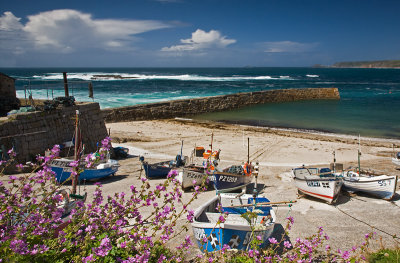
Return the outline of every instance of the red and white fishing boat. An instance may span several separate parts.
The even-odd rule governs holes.
[[[343,184],[343,180],[334,176],[329,168],[307,168],[303,166],[299,168],[294,168],[292,171],[295,185],[299,193],[315,197],[316,198],[324,200],[330,204],[335,202],[340,192],[341,188]]]

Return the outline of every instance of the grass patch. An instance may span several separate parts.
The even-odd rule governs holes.
[[[389,263],[400,262],[400,248],[396,249],[384,249],[377,251],[379,252],[374,253],[369,256],[368,261],[372,263]]]

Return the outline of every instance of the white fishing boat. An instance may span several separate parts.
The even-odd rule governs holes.
[[[356,172],[352,171],[343,171],[345,172],[335,174],[339,177],[343,178],[344,184],[344,190],[351,192],[362,192],[387,200],[391,200],[394,196],[396,192],[397,180],[397,176],[379,175],[377,176],[364,174],[361,172],[360,174]]]
[[[199,185],[208,185],[208,178],[209,174],[212,174],[219,161],[220,152],[221,150],[216,151],[212,151],[213,135],[212,133],[211,138],[211,150],[205,150],[204,147],[199,146],[197,147],[195,146],[191,154],[190,163],[179,169],[177,179],[181,183],[182,189],[185,189]]]
[[[361,168],[360,156],[361,156],[360,140],[359,138],[358,161],[358,167],[353,170],[344,171],[340,173],[335,173],[336,176],[343,178],[345,190],[352,192],[363,192],[386,200],[390,200],[394,197],[396,189],[397,183],[397,176],[379,175],[364,172]]]
[[[194,213],[194,220],[192,224],[193,233],[199,248],[203,251],[211,252],[222,249],[224,245],[228,245],[231,249],[247,250],[252,239],[260,235],[261,239],[260,248],[266,247],[269,243],[268,238],[272,235],[276,219],[275,213],[271,206],[274,205],[266,198],[260,195],[254,200],[253,195],[247,194],[223,193],[212,198],[197,209]],[[256,218],[251,219],[244,214],[249,211],[257,214]],[[222,206],[222,213],[217,211],[218,206]],[[224,212],[228,215],[223,216]],[[221,218],[224,218],[222,223]]]
[[[340,190],[343,184],[343,180],[334,176],[329,168],[311,168],[301,167],[299,168],[294,168],[292,171],[295,185],[299,193],[315,197],[316,198],[324,200],[330,204],[335,202],[340,192]]]
[[[398,166],[400,166],[400,152],[397,152],[395,156],[396,157],[392,157],[392,163],[393,163]]]
[[[206,172],[207,169],[202,165],[199,165],[191,164],[189,165],[184,167],[180,169],[178,173],[177,180],[181,183],[182,189],[186,189],[198,185],[207,184],[207,178],[208,176]]]

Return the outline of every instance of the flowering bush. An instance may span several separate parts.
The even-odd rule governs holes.
[[[179,182],[175,178],[177,171],[172,171],[166,180],[152,188],[146,178],[141,178],[141,186],[131,186],[128,193],[121,192],[104,198],[101,184],[97,184],[90,204],[77,200],[71,210],[63,202],[63,196],[58,194],[63,185],[57,184],[53,173],[48,164],[59,155],[59,146],[54,146],[50,156],[43,157],[39,156],[33,172],[27,175],[11,176],[3,175],[4,167],[13,163],[16,154],[11,149],[7,154],[12,158],[7,161],[1,161],[0,201],[0,261],[11,262],[163,262],[171,261],[179,262],[188,260],[187,250],[192,246],[190,236],[186,235],[178,246],[171,250],[171,239],[188,231],[186,224],[176,223],[183,218],[187,223],[193,221],[194,211],[188,209],[189,204],[198,197],[199,193],[206,188],[197,186],[189,201],[184,204]],[[284,235],[281,239],[269,238],[270,246],[262,251],[259,247],[262,238],[255,235],[247,251],[229,250],[229,245],[225,245],[220,252],[192,255],[190,261],[195,262],[310,262],[315,260],[331,262],[338,261],[352,262],[365,260],[364,256],[374,233],[367,234],[362,245],[347,251],[333,251],[329,245],[323,245],[329,238],[321,226],[316,234],[305,239],[296,238],[294,242],[286,238],[295,220],[288,216]],[[111,138],[106,138],[102,143],[102,147],[99,152],[86,158],[86,167],[91,167],[105,156],[110,146]],[[219,205],[218,209],[221,213],[217,224],[223,224],[227,216]],[[71,168],[78,174],[82,168],[74,162]],[[206,237],[203,242],[209,242]],[[251,219],[251,214],[246,215]]]
[[[176,171],[171,172],[165,181],[157,185],[152,190],[146,178],[141,179],[141,187],[131,186],[129,193],[116,193],[112,196],[103,197],[102,188],[99,183],[93,195],[93,201],[86,204],[82,201],[76,201],[75,206],[66,216],[67,208],[62,205],[62,196],[57,194],[62,186],[56,183],[49,164],[59,154],[59,146],[55,146],[52,150],[50,156],[36,158],[38,162],[31,174],[17,176],[11,175],[6,179],[2,169],[0,185],[0,254],[2,260],[8,259],[17,262],[62,262],[66,261],[81,262],[88,262],[100,260],[106,262],[141,262],[174,259],[178,261],[183,260],[186,255],[182,252],[192,245],[188,235],[172,254],[167,248],[166,244],[174,237],[187,230],[187,226],[177,226],[177,220],[186,214],[186,220],[190,222],[193,218],[193,211],[188,210],[188,206],[197,196],[202,188],[197,188],[189,202],[184,204],[182,198],[179,182],[175,179]],[[109,149],[110,139],[106,137],[96,159],[91,156],[86,159],[86,167],[90,167],[100,159],[105,158],[105,152]],[[80,172],[77,164],[73,163],[71,169],[78,173]],[[3,168],[12,163],[13,159],[1,163]],[[14,153],[10,150],[9,155],[15,157]],[[145,209],[150,207],[151,211],[146,213]],[[178,211],[179,203],[182,208]]]

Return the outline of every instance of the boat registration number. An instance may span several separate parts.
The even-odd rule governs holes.
[[[219,179],[219,181],[224,182],[230,182],[232,183],[237,182],[238,179],[236,178],[238,177],[228,176],[221,175]]]
[[[316,181],[307,181],[307,185],[310,187],[320,187],[320,182]]]
[[[187,175],[188,179],[189,178],[197,179],[202,177],[204,175],[202,174],[192,173],[188,172]]]
[[[63,172],[71,172],[71,167],[64,167],[63,170]]]
[[[390,180],[382,180],[378,181],[379,186],[390,186],[391,183]]]

